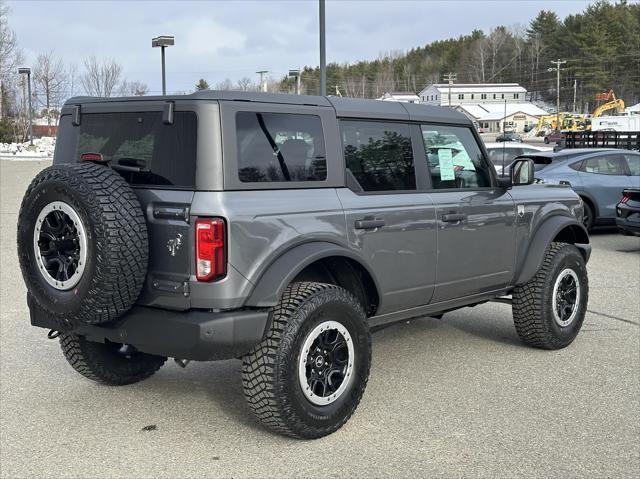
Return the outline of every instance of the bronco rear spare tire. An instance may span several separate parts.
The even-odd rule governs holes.
[[[148,260],[148,243],[145,216],[140,204],[132,189],[117,172],[103,165],[92,163],[55,165],[44,170],[35,177],[24,196],[18,219],[18,251],[20,265],[25,283],[37,306],[41,308],[64,330],[79,324],[99,324],[114,320],[132,306],[139,295],[145,279]]]

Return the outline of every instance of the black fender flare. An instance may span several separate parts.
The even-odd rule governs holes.
[[[369,273],[378,291],[380,291],[375,275],[361,258],[355,253],[348,249],[332,243],[321,241],[314,241],[295,246],[281,255],[272,262],[259,278],[247,300],[244,306],[253,307],[272,307],[276,305],[285,289],[298,274],[306,267],[319,259],[335,256],[352,259],[358,263]]]
[[[524,257],[520,261],[521,266],[518,271],[516,284],[526,283],[534,276],[541,266],[546,251],[553,240],[564,228],[571,227],[574,231],[576,241],[574,244],[580,251],[587,263],[591,252],[591,247],[588,234],[583,225],[574,218],[561,215],[555,215],[543,221],[532,236],[529,246]]]

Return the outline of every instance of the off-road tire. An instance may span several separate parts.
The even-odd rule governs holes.
[[[148,378],[158,371],[166,361],[166,357],[151,355],[133,350],[126,355],[117,350],[123,346],[115,343],[99,343],[86,340],[84,337],[70,334],[60,334],[60,343],[64,356],[72,367],[79,373],[89,379],[103,384],[115,386],[135,383]]]
[[[573,245],[565,243],[553,242],[546,252],[541,267],[533,278],[528,282],[518,286],[513,293],[512,311],[516,330],[521,340],[528,345],[539,348],[552,350],[566,347],[575,339],[582,325],[586,313],[588,297],[588,278],[584,259],[577,248]],[[553,296],[554,286],[559,274],[568,268],[574,271],[580,284],[576,315],[572,322],[565,327],[561,327],[554,318],[553,307]]]
[[[143,210],[133,190],[117,172],[103,165],[86,162],[82,164],[64,164],[51,166],[38,174],[27,189],[20,209],[17,232],[19,261],[25,283],[36,304],[47,313],[62,331],[71,329],[78,324],[98,324],[113,321],[132,306],[138,297],[145,281],[148,261],[148,245],[147,228]],[[86,231],[87,255],[84,269],[78,283],[71,289],[65,290],[56,289],[46,281],[44,274],[40,271],[34,246],[34,233],[38,216],[45,206],[54,202],[63,202],[76,212]]]
[[[275,432],[298,438],[310,439],[322,437],[335,431],[347,422],[359,404],[367,383],[371,360],[371,337],[363,307],[352,294],[335,285],[312,282],[299,282],[292,284],[285,290],[279,303],[271,313],[269,329],[263,341],[243,357],[242,378],[245,397],[251,410],[263,425]],[[313,328],[329,318],[347,328],[352,338],[355,351],[355,362],[352,379],[344,393],[332,404],[320,406],[311,403],[303,393],[298,376],[298,362],[305,338]]]

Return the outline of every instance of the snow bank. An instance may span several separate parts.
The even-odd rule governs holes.
[[[5,160],[27,161],[52,159],[55,147],[55,137],[41,137],[33,140],[33,146],[30,146],[29,142],[21,143],[0,143],[0,159]]]

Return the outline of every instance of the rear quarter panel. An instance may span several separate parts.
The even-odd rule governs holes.
[[[335,189],[330,188],[320,189],[234,191],[218,192],[195,192],[191,212],[192,216],[208,217],[221,216],[227,220],[228,267],[230,271],[238,273],[246,281],[235,286],[232,301],[223,303],[225,308],[241,306],[255,284],[270,264],[281,255],[295,246],[313,241],[324,241],[348,248],[345,217]],[[201,284],[194,285],[204,291],[192,291],[196,297],[215,293],[217,283]]]

